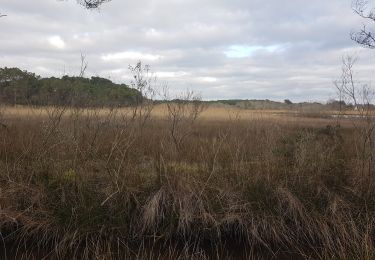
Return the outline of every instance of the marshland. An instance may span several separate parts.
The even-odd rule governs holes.
[[[20,257],[81,258],[91,259],[146,258],[158,259],[215,258],[303,258],[370,259],[374,257],[375,208],[373,147],[365,139],[366,121],[358,125],[348,119],[311,118],[297,113],[276,114],[272,111],[254,111],[237,108],[208,105],[200,101],[181,102],[145,107],[101,109],[54,107],[2,107],[2,121],[6,126],[0,130],[1,232],[4,245],[3,255],[10,254]]]
[[[369,2],[361,0],[303,1],[229,1],[165,0],[145,1],[95,0],[39,1],[3,0],[0,9],[0,259],[272,259],[375,259],[375,89],[372,85],[375,43],[374,32],[375,11]]]

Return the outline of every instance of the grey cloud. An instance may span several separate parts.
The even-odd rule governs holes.
[[[75,0],[62,1],[56,0],[2,0],[1,12],[9,15],[0,19],[0,65],[21,67],[45,76],[58,75],[65,73],[78,74],[80,52],[86,53],[89,64],[87,75],[100,75],[118,81],[129,81],[127,66],[137,61],[137,54],[160,75],[160,81],[167,81],[174,93],[188,88],[201,92],[205,99],[226,98],[259,98],[325,101],[334,95],[334,88],[332,82],[340,73],[340,57],[346,53],[358,52],[361,58],[357,66],[360,76],[367,80],[371,80],[374,74],[371,66],[375,60],[375,52],[359,48],[349,38],[350,31],[360,26],[362,21],[350,10],[350,0],[320,0],[312,1],[292,0],[288,1],[268,0],[231,0],[160,0],[150,1],[146,0],[130,1],[113,0],[103,5],[99,11],[88,11],[76,4]],[[228,57],[226,53],[234,46],[240,46],[251,51],[239,58]],[[267,50],[267,46],[281,46],[275,50]]]

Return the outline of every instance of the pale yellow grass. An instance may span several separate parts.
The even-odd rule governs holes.
[[[242,120],[249,121],[253,120],[272,121],[280,123],[293,124],[311,126],[320,126],[335,123],[337,119],[329,118],[308,117],[295,111],[281,110],[251,110],[228,106],[224,107],[209,105],[202,113],[199,120],[225,121]],[[55,108],[49,107],[40,107],[18,106],[9,106],[2,109],[4,118],[17,118],[22,119],[41,117],[48,117],[49,113]],[[152,113],[152,117],[158,119],[167,119],[168,111],[166,104],[159,104],[154,107]],[[98,116],[106,116],[112,110],[108,108],[94,108],[92,109],[87,109],[81,110],[87,113],[94,112]],[[115,110],[118,116],[131,115],[133,109],[129,108],[120,108]],[[65,115],[68,115],[74,112],[73,108],[67,108]],[[344,124],[348,124],[350,122],[344,122]],[[336,114],[333,111],[332,114]]]

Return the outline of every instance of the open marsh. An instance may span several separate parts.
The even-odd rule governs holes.
[[[48,253],[50,258],[121,259],[147,258],[156,259],[276,258],[365,259],[374,259],[375,217],[375,178],[371,146],[364,146],[362,131],[365,126],[355,126],[348,120],[309,117],[284,111],[257,111],[211,106],[202,111],[195,120],[189,113],[191,106],[187,105],[174,116],[163,104],[155,107],[149,117],[142,118],[143,113],[133,117],[132,109],[95,109],[6,107],[2,111],[2,122],[7,126],[0,129],[0,223],[2,239],[8,251],[17,252],[19,257]]]

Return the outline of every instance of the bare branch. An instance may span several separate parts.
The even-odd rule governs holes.
[[[363,25],[363,29],[362,29],[358,32],[352,32],[351,35],[351,39],[361,45],[368,48],[374,49],[375,47],[375,36],[372,32],[367,30],[365,25]]]
[[[88,9],[96,9],[100,7],[103,3],[111,1],[112,0],[77,0],[77,2],[83,6]]]
[[[187,91],[179,95],[173,99],[170,98],[169,92],[167,87],[165,86],[163,95],[167,106],[169,126],[169,130],[172,140],[175,145],[176,149],[179,151],[184,140],[187,137],[192,133],[193,127],[198,118],[202,112],[206,109],[206,105],[202,100],[201,96],[197,94],[192,91]]]
[[[352,4],[352,8],[354,12],[358,14],[360,17],[374,21],[375,21],[375,10],[374,8],[369,11],[367,11],[368,9],[367,4],[368,6],[368,1],[362,0],[355,0]]]
[[[356,82],[354,82],[354,75],[353,68],[357,60],[357,58],[349,55],[342,58],[342,72],[341,76],[339,80],[335,81],[335,85],[339,93],[340,93],[340,97],[345,97],[350,100],[349,101],[354,103],[355,108],[359,107],[358,106]]]
[[[345,99],[354,104],[354,109],[356,112],[352,120],[354,126],[359,135],[359,139],[356,143],[357,156],[361,158],[359,167],[362,175],[368,172],[373,172],[372,168],[375,161],[374,151],[375,147],[375,124],[374,107],[373,103],[375,94],[374,88],[368,84],[364,84],[357,80],[354,80],[354,72],[353,68],[357,59],[349,55],[342,59],[342,73],[339,80],[334,82],[339,94],[340,100]]]
[[[133,120],[137,119],[140,125],[143,127],[150,117],[152,111],[154,107],[154,100],[156,93],[156,85],[157,81],[156,76],[152,73],[149,65],[143,65],[140,60],[135,66],[129,65],[129,70],[131,73],[133,78],[130,84],[132,88],[138,91],[136,96],[135,103],[133,106],[132,115]]]
[[[364,26],[363,24],[363,28],[357,32],[352,32],[351,35],[351,39],[361,45],[368,48],[375,48],[375,35],[372,31],[367,29],[365,24]],[[368,1],[366,0],[354,0],[352,3],[352,7],[353,11],[361,17],[365,19],[370,21],[375,22],[375,9],[369,9],[368,6]]]
[[[86,60],[86,55],[85,55],[81,53],[81,64],[79,77],[83,77],[88,66],[88,62]]]

